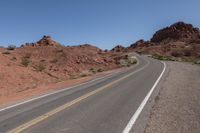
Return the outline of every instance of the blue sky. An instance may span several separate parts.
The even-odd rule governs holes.
[[[0,45],[6,46],[10,44],[20,45],[26,42],[34,42],[40,39],[44,35],[50,35],[55,40],[65,45],[76,45],[86,43],[93,44],[104,49],[109,49],[119,44],[126,46],[142,38],[146,40],[150,39],[155,31],[161,28],[169,25],[179,20],[191,23],[196,27],[200,27],[200,0],[0,0]]]

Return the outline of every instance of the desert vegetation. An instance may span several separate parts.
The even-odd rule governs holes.
[[[41,71],[45,70],[45,68],[46,68],[44,64],[40,63],[39,64],[35,66],[35,70],[38,72],[43,72]]]
[[[15,50],[16,46],[14,45],[9,45],[7,48],[7,50]]]
[[[31,63],[31,60],[29,56],[25,55],[26,56],[21,57],[21,64],[26,67],[30,64],[28,63]]]
[[[189,24],[182,22],[177,22],[168,27],[166,27],[156,32],[153,36],[149,41],[140,40],[136,42],[128,47],[128,51],[133,51],[137,52],[141,54],[148,54],[152,55],[152,57],[160,60],[181,61],[194,62],[192,63],[198,62],[198,61],[200,57],[200,42],[199,44],[200,37],[200,33],[199,29],[194,27],[190,24]]]
[[[121,59],[119,61],[120,65],[126,67],[128,67],[132,65],[137,63],[137,60],[135,56],[126,55]]]

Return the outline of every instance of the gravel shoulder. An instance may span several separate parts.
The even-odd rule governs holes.
[[[166,62],[169,71],[165,79],[162,84],[158,95],[155,99],[155,103],[152,109],[146,126],[145,133],[200,133],[200,66],[194,65],[188,63],[172,62]]]

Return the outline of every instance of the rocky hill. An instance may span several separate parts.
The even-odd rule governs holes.
[[[135,51],[139,53],[142,53],[155,55],[173,57],[179,57],[187,61],[193,61],[199,60],[200,56],[200,31],[199,29],[194,27],[190,24],[187,24],[183,22],[178,22],[170,26],[157,31],[149,41],[140,40],[131,45],[126,49],[129,51]]]
[[[187,42],[193,40],[199,39],[200,37],[200,32],[198,28],[194,28],[193,25],[184,23],[185,22],[178,22],[174,24],[173,24],[170,26],[162,29],[156,32],[151,39],[151,42],[159,43],[162,42],[167,41],[165,42],[180,41]]]
[[[20,48],[15,48],[11,46],[7,48],[0,48],[0,96],[8,95],[14,93],[26,90],[35,88],[40,85],[45,84],[54,83],[70,79],[86,76],[94,73],[112,69],[120,67],[119,63],[112,56],[113,52],[106,52],[96,47],[89,44],[80,45],[76,46],[64,46],[55,41],[49,36],[45,36],[37,42],[23,44]],[[119,55],[115,53],[115,57]]]

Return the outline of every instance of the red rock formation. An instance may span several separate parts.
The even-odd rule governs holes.
[[[113,52],[124,52],[125,51],[125,47],[124,47],[121,45],[117,45],[117,46],[110,50]]]
[[[191,24],[187,24],[183,22],[178,22],[170,26],[162,29],[156,32],[151,39],[151,41],[148,41],[140,40],[132,44],[128,47],[128,51],[135,51],[139,53],[156,54],[162,55],[164,56],[187,57],[196,58],[200,58],[200,31],[198,28],[194,28]]]
[[[196,39],[200,38],[200,32],[198,28],[194,28],[191,24],[187,24],[183,22],[178,22],[174,24],[169,27],[164,28],[156,32],[151,39],[151,42],[159,43],[163,41],[168,41],[166,42],[173,41],[185,41],[183,42]]]

